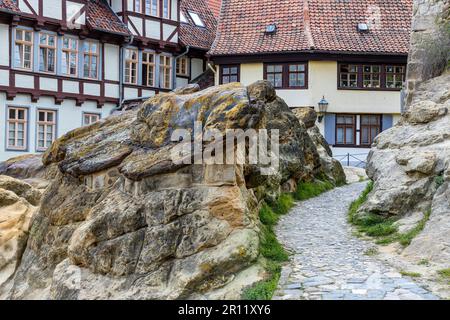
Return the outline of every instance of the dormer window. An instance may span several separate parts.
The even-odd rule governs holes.
[[[195,25],[201,27],[205,27],[205,25],[204,23],[198,14],[190,11],[188,11],[189,14],[193,21]]]
[[[189,23],[186,17],[183,12],[180,12],[180,22],[185,23]]]

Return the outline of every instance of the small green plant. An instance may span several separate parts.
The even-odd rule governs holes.
[[[444,179],[443,175],[439,175],[435,177],[434,180],[436,187],[438,188],[444,184]]]
[[[401,275],[415,278],[423,276],[421,274],[416,272],[412,272],[401,270],[400,273]]]
[[[309,199],[317,196],[321,194],[334,188],[334,184],[325,178],[322,178],[325,180],[317,180],[310,182],[300,182],[297,187],[297,189],[293,194],[295,199],[301,201]]]
[[[357,216],[357,212],[360,207],[367,201],[367,197],[369,193],[373,190],[373,181],[370,181],[367,185],[365,189],[359,197],[353,202],[351,204],[349,208],[348,219],[350,223],[354,224]]]
[[[405,247],[409,245],[412,241],[424,228],[431,214],[431,210],[428,210],[428,211],[424,213],[424,216],[422,220],[418,223],[416,227],[415,227],[411,230],[405,233],[401,234],[398,235],[398,239],[399,243]]]
[[[379,254],[378,248],[374,247],[368,249],[363,253],[368,256],[373,256]]]
[[[450,268],[446,268],[448,269],[443,269],[438,271],[438,273],[441,277],[450,279]]]
[[[272,298],[273,294],[277,287],[280,276],[281,270],[281,266],[274,262],[268,261],[265,267],[269,275],[267,280],[261,281],[257,283],[253,286],[244,290],[242,297],[243,300],[269,300]]]
[[[289,257],[286,251],[277,239],[273,228],[279,220],[279,216],[287,213],[294,205],[294,200],[291,194],[284,193],[279,196],[277,200],[270,206],[264,202],[262,205],[259,212],[259,217],[261,222],[260,245],[259,249],[261,256],[265,258],[265,268],[268,275],[266,279],[257,283],[243,291],[242,298],[246,300],[267,300],[271,299],[273,294],[276,289],[280,275],[281,269],[280,263],[288,260]]]
[[[421,259],[418,263],[418,265],[427,266],[430,264],[428,259]]]

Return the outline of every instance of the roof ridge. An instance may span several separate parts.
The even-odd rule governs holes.
[[[308,1],[310,0],[303,0],[303,4],[304,4],[303,8],[303,12],[304,16],[303,18],[305,35],[307,39],[308,45],[310,49],[314,49],[315,47],[314,40],[312,35],[310,21],[309,9],[309,5]]]

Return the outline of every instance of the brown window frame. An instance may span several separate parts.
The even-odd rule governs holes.
[[[7,110],[6,136],[6,150],[22,151],[26,151],[28,148],[28,108],[23,107],[7,106],[6,110]],[[19,124],[23,124],[23,140],[23,146],[18,146],[18,139],[19,141],[18,134],[19,133],[18,126]],[[14,145],[10,145],[10,139],[11,141],[10,134],[10,125],[14,123]],[[18,116],[20,111],[23,111],[24,116],[22,120]],[[10,111],[14,109],[14,118],[10,118]]]
[[[37,110],[36,129],[36,151],[41,152],[47,150],[56,139],[57,117],[57,110],[39,109]],[[39,146],[39,141],[42,139],[39,139],[39,132],[40,126],[43,126],[44,130],[43,132],[44,136],[43,142],[44,146]],[[50,125],[52,129],[51,135],[52,134],[51,142],[52,143],[48,144],[47,133],[48,135],[47,129]],[[45,120],[41,121],[39,117],[40,113],[45,113]],[[53,114],[53,120],[48,122],[48,114]]]
[[[360,146],[366,146],[370,147],[372,145],[374,138],[382,132],[382,118],[380,114],[361,114],[360,117],[360,141]],[[378,117],[378,122],[375,126],[375,124],[371,124],[369,119],[369,124],[363,124],[362,118],[365,116],[368,117]],[[369,138],[369,144],[363,143],[362,133],[363,135],[363,127],[367,127],[368,128]],[[372,130],[370,130],[374,127],[378,129],[378,133],[373,138],[372,135]]]
[[[395,73],[396,76],[402,76],[403,83],[405,81],[406,71],[406,64],[402,63],[393,63],[389,64],[383,63],[354,63],[338,62],[337,67],[337,86],[338,90],[359,90],[382,91],[400,91],[403,89],[400,87],[396,88],[392,88],[387,86],[387,76],[392,73],[387,73],[387,67],[402,67],[403,73]],[[341,86],[341,74],[344,74],[341,71],[341,65],[350,65],[357,66],[357,87],[347,87]],[[380,66],[380,87],[364,87],[364,74],[368,74],[364,72],[364,66]],[[369,74],[374,74],[373,72]]]
[[[224,76],[226,76],[230,77],[235,75],[237,77],[237,81],[235,82],[240,82],[240,64],[229,64],[225,65],[220,65],[219,80],[219,84],[224,84],[231,83],[231,81],[224,83],[223,80]],[[231,73],[231,69],[233,68],[235,67],[237,68],[237,72],[235,73]],[[230,73],[224,74],[224,69],[226,68],[230,69]]]
[[[387,64],[384,66],[385,76],[385,82],[386,88],[391,89],[399,89],[401,90],[406,77],[406,67],[405,65]],[[394,78],[394,87],[388,87],[388,78],[387,80],[388,75],[392,75]],[[398,87],[395,86],[395,82],[396,82],[398,76],[401,76],[402,79],[401,80],[402,86]],[[400,73],[396,72],[395,69],[401,67],[403,71]],[[394,68],[394,72],[388,72],[388,68],[390,67]]]
[[[357,145],[356,139],[357,119],[357,115],[355,114],[336,114],[335,125],[335,146],[342,147],[352,147]],[[349,116],[353,117],[353,120],[352,125],[346,124],[339,124],[338,122],[338,118],[341,117],[351,117]],[[353,136],[353,143],[346,143],[346,134],[347,130],[346,129],[350,127],[354,130],[352,130]],[[339,127],[344,129],[344,133],[343,140],[344,138],[344,143],[338,143],[338,131]]]
[[[309,67],[308,62],[298,61],[300,62],[277,63],[264,63],[264,79],[267,80],[269,74],[280,74],[280,72],[269,72],[268,69],[269,66],[282,66],[282,87],[277,86],[274,88],[278,89],[282,89],[301,90],[308,89],[308,71]],[[304,74],[304,78],[305,82],[303,86],[290,86],[290,75],[294,73],[297,74]],[[304,65],[304,71],[290,71],[290,67],[295,65],[296,66],[300,65]]]

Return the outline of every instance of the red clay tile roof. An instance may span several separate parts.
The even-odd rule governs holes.
[[[217,25],[216,19],[209,7],[207,3],[208,0],[182,0],[180,7],[180,9],[189,22],[190,23],[180,23],[180,42],[184,45],[206,50],[209,50],[215,38],[215,33]],[[205,27],[199,27],[194,24],[187,11],[190,11],[198,14],[205,25]]]
[[[209,6],[210,9],[216,18],[218,19],[220,14],[221,8],[221,6],[222,0],[207,0],[207,2]]]
[[[131,33],[125,25],[119,18],[112,10],[107,3],[103,0],[87,0],[87,11],[86,18],[87,24],[90,28],[101,31],[117,33],[121,34],[130,35]]]
[[[14,2],[15,1],[9,0],[0,0],[0,9],[6,9],[7,11],[16,12],[20,12],[19,8],[17,6]]]
[[[363,53],[376,53],[407,54],[409,45],[411,17],[413,0],[266,0],[243,1],[239,0],[223,0],[222,12],[217,31],[217,37],[209,54],[214,55],[244,55],[249,54],[306,51],[321,51]],[[366,33],[362,33],[357,30],[357,25],[362,22],[369,23],[370,31]],[[274,35],[265,34],[265,28],[270,24],[276,24],[277,30]]]

